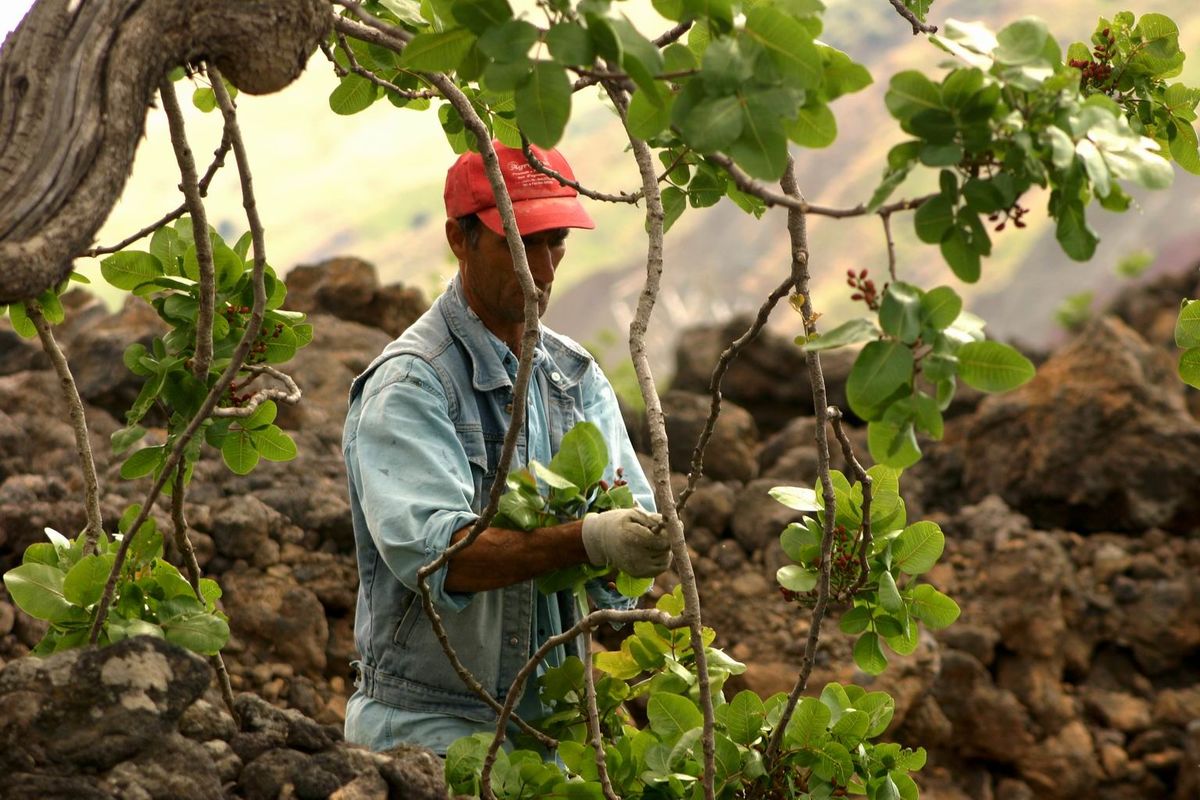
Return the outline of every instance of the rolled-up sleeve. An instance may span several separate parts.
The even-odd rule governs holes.
[[[400,356],[383,365],[364,387],[357,435],[347,454],[352,478],[355,482],[364,516],[372,541],[391,572],[410,590],[417,591],[417,570],[434,560],[449,544],[453,533],[478,519],[471,507],[474,484],[469,463],[449,417],[446,397],[434,370],[418,357]],[[428,577],[433,600],[442,609],[460,611],[468,605],[473,594],[445,591],[445,566]]]

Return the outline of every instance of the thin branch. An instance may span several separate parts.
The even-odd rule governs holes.
[[[327,42],[322,42],[319,47],[333,66],[335,72],[340,78],[352,73],[371,81],[375,84],[408,100],[429,99],[441,96],[437,93],[429,90],[415,90],[405,89],[367,69],[359,64],[343,33],[338,32],[337,36],[339,45],[347,58],[349,69],[343,68],[337,61]]]
[[[268,364],[246,365],[243,369],[256,375],[262,374],[269,375],[284,384],[285,388],[267,388],[259,389],[241,405],[236,407],[219,407],[213,410],[212,416],[242,418],[251,416],[263,401],[274,400],[293,405],[301,401],[302,391],[291,376],[269,365]],[[237,388],[242,388],[255,378],[252,377],[240,387],[231,383],[229,388],[232,392]]]
[[[660,49],[676,41],[691,29],[693,22],[689,20],[680,23],[665,32],[652,41]]]
[[[759,310],[750,328],[724,350],[711,376],[709,390],[711,397],[710,412],[693,452],[687,486],[681,492],[675,505],[680,514],[694,491],[703,471],[703,456],[720,413],[722,399],[721,388],[723,379],[731,363],[747,345],[757,338],[779,300],[786,296],[796,281],[790,274],[768,297]]]
[[[404,43],[408,43],[414,38],[414,34],[401,27],[389,23],[365,11],[361,4],[352,0],[331,0],[334,4],[345,7],[368,26],[384,34],[390,38],[396,39]]]
[[[517,438],[524,427],[529,383],[531,378],[533,357],[539,334],[537,291],[515,220],[515,214],[488,131],[469,100],[447,75],[434,73],[425,76],[458,111],[468,129],[475,135],[502,222],[513,265],[524,299],[524,328],[513,395],[513,415],[504,439],[495,475],[507,475],[515,451]],[[423,607],[437,638],[456,673],[473,692],[498,713],[504,708],[464,665],[450,642],[439,613],[434,605],[428,581],[430,575],[444,567],[456,553],[471,545],[488,526],[495,515],[504,486],[504,479],[493,480],[486,507],[466,535],[448,547],[432,561],[418,570],[417,577]],[[548,748],[557,747],[557,741],[533,728],[514,714],[513,719],[523,730]],[[484,791],[490,793],[490,785],[484,780]]]
[[[714,153],[706,156],[709,160],[725,169],[740,190],[758,197],[769,206],[780,206],[809,214],[834,218],[845,218],[863,216],[870,214],[888,214],[916,208],[937,195],[932,194],[912,199],[902,200],[871,210],[864,203],[850,208],[836,208],[812,205],[802,198],[794,197],[775,191],[764,184],[750,177],[734,163],[732,159],[722,153]]]
[[[94,248],[80,253],[78,257],[95,257],[120,251],[137,241],[152,234],[160,228],[186,214],[189,206],[185,202],[164,216],[113,246]],[[214,159],[198,183],[201,198],[206,197],[209,186],[216,173],[224,164],[224,160],[232,144],[227,131],[224,131],[220,145],[214,152]]]
[[[500,747],[505,740],[508,720],[515,717],[513,711],[522,698],[527,681],[535,672],[537,667],[555,647],[569,643],[582,633],[591,631],[605,623],[627,623],[645,621],[657,623],[672,629],[687,626],[687,620],[683,617],[675,617],[656,609],[635,609],[602,609],[591,612],[569,629],[548,638],[531,656],[517,673],[506,695],[506,701],[499,714],[496,725],[494,738],[484,762],[483,772],[489,775]],[[586,668],[590,669],[590,663],[585,663]],[[489,781],[484,780],[484,785],[488,785]]]
[[[85,488],[85,503],[86,521],[84,554],[97,553],[100,536],[103,531],[103,519],[99,501],[99,482],[91,448],[84,407],[67,361],[53,334],[52,329],[36,301],[26,301],[24,305],[27,315],[34,324],[43,348],[50,359],[58,377],[63,397],[67,403]]]
[[[844,427],[842,411],[836,407],[831,407],[829,417],[832,422],[836,436],[840,443],[845,461],[862,487],[863,500],[861,505],[862,523],[857,543],[857,556],[859,573],[854,584],[843,593],[842,599],[852,598],[865,583],[869,575],[868,557],[872,542],[871,521],[872,485],[873,481],[855,455],[852,443]]]
[[[586,631],[583,635],[583,650],[585,654],[584,674],[586,712],[586,721],[599,780],[606,800],[620,800],[613,788],[607,768],[605,751],[601,731],[591,655],[591,635]]]
[[[664,212],[651,152],[645,142],[630,133],[629,138],[642,180],[642,189],[645,197],[648,240],[646,279],[638,300],[637,311],[629,330],[629,347],[645,406],[653,454],[655,498],[664,518],[685,603],[684,616],[688,621],[698,680],[699,702],[704,721],[702,738],[704,757],[704,792],[706,800],[714,800],[715,750],[712,691],[708,672],[696,578],[689,556],[682,523],[676,509],[670,483],[669,450],[663,413],[646,350],[645,337],[660,286],[663,267],[663,240]],[[620,87],[605,82],[605,87],[623,122],[627,121],[628,102]]]
[[[206,383],[213,352],[213,319],[215,303],[215,275],[212,246],[206,212],[199,190],[195,161],[188,143],[183,115],[172,81],[164,76],[159,87],[163,108],[168,120],[170,137],[181,174],[180,189],[184,195],[193,225],[193,234],[199,271],[199,307],[196,319],[196,337],[191,369],[197,380]],[[215,92],[220,78],[213,78],[213,88]]]
[[[623,191],[616,195],[603,193],[586,188],[577,181],[568,178],[542,162],[534,153],[527,139],[522,135],[522,149],[527,161],[535,170],[555,179],[562,185],[573,188],[581,194],[595,200],[607,202],[636,204],[642,197],[641,191],[630,194]]]
[[[929,34],[935,34],[938,30],[938,26],[925,23],[918,18],[915,13],[905,6],[903,0],[889,0],[890,3],[901,16],[911,24],[913,36],[923,32]]]
[[[190,539],[187,534],[188,527],[184,512],[184,500],[187,492],[184,481],[185,469],[183,465],[176,467],[171,499],[171,513],[173,525],[173,538],[184,562],[189,581],[196,597],[201,603],[205,603],[200,583],[201,573]],[[240,716],[236,709],[229,674],[219,651],[209,658],[216,673],[222,697],[233,719],[240,725]]]
[[[816,602],[811,615],[809,632],[797,681],[788,697],[784,711],[770,738],[766,754],[767,773],[773,775],[784,732],[806,687],[815,663],[821,625],[829,602],[831,559],[835,514],[826,513],[824,521]],[[815,437],[818,457],[818,473],[825,509],[833,509],[837,504],[830,473],[830,450],[827,430],[830,413],[826,388],[818,352],[810,351],[805,355],[813,397],[816,427]],[[797,206],[788,209],[788,229],[791,242],[792,267],[797,293],[802,299],[801,309],[806,335],[811,336],[816,333],[814,312],[809,291],[810,273],[806,213]],[[781,183],[782,190],[799,205],[805,203],[796,182],[794,159],[790,158]]]
[[[890,276],[893,282],[897,280],[896,273],[896,260],[895,245],[890,224],[891,216],[891,212],[879,214],[884,229],[887,247],[888,261],[888,268]]]
[[[253,306],[246,330],[232,353],[229,364],[213,386],[185,430],[179,435],[130,530],[136,532],[146,520],[166,481],[180,464],[187,446],[205,420],[211,416],[218,403],[240,370],[259,332],[266,303],[264,280],[266,261],[263,227],[257,212],[248,160],[233,106],[217,69],[210,64],[209,71],[218,105],[224,116],[239,172],[243,202],[252,236],[254,259],[251,280],[253,292]],[[130,535],[123,538],[97,609],[97,614],[89,634],[89,642],[95,645],[112,601],[116,582],[135,536]]]
[[[333,14],[333,27],[335,31],[355,38],[365,42],[386,48],[398,54],[403,52],[408,40],[355,21],[341,15]]]

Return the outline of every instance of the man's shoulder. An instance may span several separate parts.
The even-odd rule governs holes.
[[[543,347],[555,362],[558,369],[570,374],[577,380],[582,379],[586,374],[595,360],[589,351],[573,339],[542,324],[541,329]]]

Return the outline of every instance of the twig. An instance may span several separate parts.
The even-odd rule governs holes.
[[[896,271],[896,262],[895,245],[890,224],[891,212],[879,214],[884,229],[887,247],[889,275],[894,283],[897,280]]]
[[[601,731],[591,655],[591,633],[583,632],[585,702],[586,706],[586,721],[598,776],[606,800],[620,800],[613,788],[607,768],[605,751]]]
[[[291,376],[269,365],[258,364],[244,366],[244,370],[256,374],[267,374],[284,384],[286,388],[265,388],[257,390],[243,405],[236,407],[219,407],[213,410],[212,416],[242,418],[251,416],[263,401],[276,400],[293,405],[301,400],[302,392]]]
[[[680,38],[692,27],[693,23],[690,19],[678,24],[665,32],[652,41],[660,49],[676,41]]]
[[[844,428],[842,411],[836,407],[830,407],[829,416],[840,444],[845,461],[862,487],[863,500],[861,506],[863,520],[857,544],[858,548],[857,555],[859,574],[854,584],[844,592],[842,598],[852,598],[867,580],[869,569],[867,560],[872,540],[871,524],[872,480],[855,455],[852,443]]]
[[[319,47],[332,64],[336,74],[341,77],[351,73],[358,75],[387,90],[409,100],[430,99],[441,96],[437,93],[429,90],[415,90],[405,89],[388,80],[382,78],[372,71],[360,65],[346,40],[345,34],[338,32],[337,36],[339,45],[346,56],[349,64],[349,69],[344,68],[340,65],[326,42],[322,42]]]
[[[184,482],[185,467],[181,464],[176,468],[171,500],[171,513],[173,525],[173,538],[184,562],[189,581],[196,597],[201,603],[205,603],[200,584],[201,574],[190,539],[187,534],[187,524],[184,512],[184,499],[187,491]],[[222,697],[233,719],[240,725],[240,717],[235,706],[229,675],[222,657],[219,652],[210,657],[210,661],[216,673]]]
[[[709,160],[725,169],[740,190],[758,197],[769,206],[780,206],[809,214],[834,218],[845,218],[863,216],[873,213],[883,215],[916,208],[937,195],[932,194],[912,199],[903,200],[882,206],[874,211],[869,210],[865,203],[849,208],[836,208],[812,205],[801,198],[793,197],[777,192],[749,176],[734,163],[732,159],[720,152],[706,155]]]
[[[911,24],[913,36],[923,32],[929,34],[933,34],[938,31],[938,27],[921,21],[916,14],[904,5],[903,0],[888,0],[891,4],[900,15]]]
[[[684,617],[688,620],[697,676],[700,705],[704,721],[702,738],[704,757],[704,792],[706,800],[714,800],[715,752],[713,703],[704,642],[696,577],[688,554],[682,523],[675,507],[670,481],[669,450],[663,413],[646,350],[645,337],[660,285],[663,266],[663,237],[664,213],[650,149],[645,142],[629,133],[630,142],[642,179],[642,189],[645,197],[648,240],[646,279],[638,300],[637,311],[629,330],[630,351],[645,405],[654,461],[654,485],[656,501],[663,514],[685,603]],[[605,82],[605,88],[624,123],[627,117],[627,100],[619,87]]]
[[[259,331],[266,302],[264,279],[266,260],[263,228],[257,212],[248,160],[233,106],[217,69],[210,64],[209,71],[218,105],[224,116],[239,172],[243,202],[252,236],[254,259],[251,280],[253,292],[253,305],[247,328],[231,355],[230,362],[211,389],[187,427],[178,437],[130,530],[136,532],[145,521],[158,498],[167,479],[179,465],[185,449],[202,424],[211,414],[241,368]],[[89,642],[95,645],[112,601],[116,583],[135,535],[124,537],[117,551],[112,569],[97,608],[97,614],[89,634]]]
[[[745,347],[755,339],[765,325],[773,309],[795,284],[794,278],[789,275],[768,297],[759,310],[750,328],[724,350],[710,378],[709,390],[711,397],[710,412],[693,452],[687,484],[680,494],[675,505],[680,514],[694,491],[703,471],[703,456],[720,413],[722,399],[721,384],[730,365]]]
[[[523,293],[525,327],[521,342],[516,381],[513,391],[513,414],[503,444],[495,475],[507,475],[515,451],[518,435],[524,429],[528,388],[532,372],[532,361],[539,334],[537,303],[538,292],[532,277],[524,248],[515,220],[515,214],[489,134],[470,101],[446,74],[434,73],[425,78],[441,92],[459,113],[468,129],[475,135],[503,225],[515,273]],[[423,607],[437,638],[456,673],[471,690],[499,714],[503,707],[464,665],[450,642],[440,615],[434,605],[428,581],[430,575],[445,566],[456,553],[471,545],[488,526],[495,515],[504,486],[503,477],[493,481],[486,507],[465,536],[445,549],[438,557],[418,570],[417,577]],[[548,748],[557,747],[557,741],[535,729],[515,714],[513,719],[523,730]],[[491,793],[489,782],[483,781],[484,793]]]
[[[770,738],[765,758],[768,775],[773,775],[776,758],[783,740],[783,733],[807,684],[815,663],[821,625],[829,602],[832,542],[834,533],[836,498],[830,474],[830,451],[827,426],[830,413],[826,388],[818,352],[808,351],[806,357],[814,404],[819,478],[825,509],[817,597],[811,616],[809,632],[797,681],[788,697],[784,711]],[[803,299],[801,308],[806,334],[810,336],[816,333],[814,313],[809,290],[810,273],[806,214],[801,208],[793,207],[788,210],[788,230],[791,241],[792,267],[797,292]],[[780,186],[789,197],[804,203],[796,182],[794,160],[790,158]]]
[[[397,37],[388,33],[337,14],[333,14],[333,27],[335,31],[351,36],[362,41],[384,47],[396,53],[402,53],[408,40]]]
[[[352,0],[331,0],[335,5],[339,5],[348,9],[357,17],[368,26],[375,29],[391,38],[397,39],[406,44],[413,39],[414,34],[402,28],[391,24],[365,11],[361,4]]]
[[[540,161],[533,151],[527,139],[522,135],[522,149],[527,161],[535,170],[555,179],[562,185],[573,188],[581,194],[595,200],[607,202],[636,204],[642,197],[641,191],[630,194],[623,191],[616,195],[603,193],[586,188],[577,181],[568,178]]]
[[[213,352],[213,320],[215,301],[215,285],[212,242],[210,238],[206,211],[200,195],[195,163],[187,138],[183,115],[172,81],[164,76],[160,83],[160,95],[169,126],[170,137],[181,174],[180,189],[184,195],[193,225],[193,234],[199,271],[199,307],[196,319],[196,334],[191,373],[202,383],[206,383]],[[218,77],[213,79],[213,90],[220,81]]]
[[[490,774],[499,748],[505,740],[508,720],[514,716],[513,711],[523,695],[526,683],[538,666],[554,648],[570,642],[582,633],[593,630],[605,623],[626,623],[644,621],[658,623],[672,629],[688,625],[685,618],[672,616],[656,609],[602,609],[591,612],[569,629],[548,638],[532,655],[517,673],[508,691],[504,705],[499,713],[493,740],[483,765],[483,773]],[[584,666],[590,670],[590,660]]]
[[[160,228],[187,213],[188,206],[185,201],[175,209],[164,216],[113,246],[94,248],[80,253],[79,257],[95,257],[120,251],[137,241],[152,234]],[[214,159],[198,183],[201,198],[206,197],[209,186],[216,173],[224,164],[224,160],[231,146],[228,131],[224,131],[220,145],[214,152]]]
[[[100,506],[98,479],[90,442],[84,407],[67,361],[53,334],[52,329],[36,301],[26,301],[24,305],[27,315],[34,324],[43,348],[51,361],[59,380],[61,390],[68,407],[85,489],[85,505],[86,518],[84,554],[96,553],[103,528],[103,518]]]

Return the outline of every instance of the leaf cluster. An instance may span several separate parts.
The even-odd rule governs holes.
[[[50,623],[46,633],[32,652],[38,656],[85,645],[123,537],[134,537],[116,583],[112,607],[101,628],[97,644],[104,646],[133,636],[146,635],[158,637],[204,655],[216,654],[230,638],[227,617],[214,605],[222,593],[216,581],[202,578],[195,589],[163,555],[163,536],[153,519],[147,519],[135,533],[129,530],[142,508],[133,504],[125,510],[118,526],[119,533],[111,538],[102,534],[97,553],[85,554],[85,535],[69,539],[47,527],[48,542],[34,543],[25,550],[22,564],[3,575],[4,584],[17,606],[30,616]]]

